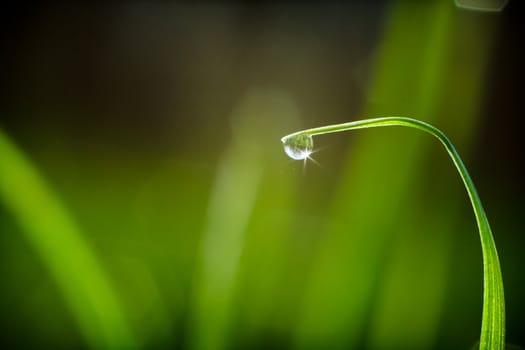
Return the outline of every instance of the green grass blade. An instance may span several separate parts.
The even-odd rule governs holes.
[[[336,132],[385,126],[404,126],[421,130],[435,137],[443,144],[457,169],[468,193],[475,215],[479,231],[482,248],[484,272],[484,298],[480,345],[480,349],[504,349],[505,317],[503,283],[497,251],[489,223],[473,182],[465,166],[450,140],[442,131],[427,123],[414,119],[403,117],[385,117],[383,118],[368,119],[345,123],[325,126],[296,132],[282,138],[283,143],[301,135],[307,135],[312,136]]]
[[[18,221],[29,242],[40,255],[43,261],[58,284],[88,344],[93,348],[116,348],[135,349],[136,345],[120,304],[103,269],[99,264],[80,231],[67,212],[60,201],[39,174],[37,170],[0,129],[0,199]]]

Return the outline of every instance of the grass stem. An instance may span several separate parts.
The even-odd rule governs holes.
[[[293,140],[299,137],[312,136],[358,129],[388,126],[403,126],[421,130],[437,138],[444,146],[456,167],[468,193],[476,219],[481,241],[484,271],[484,292],[483,311],[480,342],[480,349],[487,349],[500,350],[504,349],[505,323],[505,312],[503,282],[499,260],[496,247],[489,223],[480,199],[474,184],[464,164],[452,143],[444,133],[435,127],[422,121],[410,118],[395,116],[360,120],[352,122],[331,125],[309,129],[293,133],[282,138],[283,143],[287,144],[289,140]]]

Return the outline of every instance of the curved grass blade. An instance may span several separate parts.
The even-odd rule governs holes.
[[[325,126],[296,132],[281,138],[283,144],[288,145],[299,137],[320,135],[330,133],[359,129],[386,126],[403,126],[421,130],[437,138],[444,146],[457,169],[468,193],[475,215],[479,231],[482,248],[484,272],[484,293],[483,312],[480,343],[480,349],[504,349],[505,313],[503,283],[498,255],[489,223],[478,194],[473,182],[465,166],[450,140],[442,131],[427,123],[415,119],[403,117],[383,117]]]

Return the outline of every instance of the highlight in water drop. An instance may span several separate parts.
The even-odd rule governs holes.
[[[296,135],[288,136],[282,139],[284,147],[285,153],[291,158],[295,160],[303,160],[308,158],[312,152],[313,148],[313,139],[311,135],[305,134],[298,134]]]

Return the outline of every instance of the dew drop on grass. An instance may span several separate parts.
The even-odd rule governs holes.
[[[291,158],[295,160],[303,160],[309,157],[312,152],[313,148],[313,139],[311,135],[305,134],[296,134],[298,135],[289,136],[282,139],[284,147],[285,153]]]

